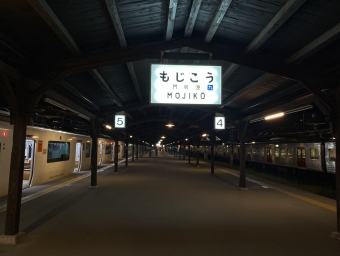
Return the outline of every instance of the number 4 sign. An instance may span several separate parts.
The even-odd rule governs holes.
[[[217,116],[215,116],[215,124],[214,122],[215,129],[225,129],[225,117]]]
[[[125,128],[125,115],[115,115],[115,128]]]

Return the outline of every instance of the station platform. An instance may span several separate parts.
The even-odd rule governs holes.
[[[0,255],[50,256],[85,255],[170,255],[259,255],[263,256],[296,255],[340,255],[340,241],[329,237],[336,228],[335,201],[330,199],[254,177],[248,177],[247,183],[248,191],[238,190],[238,172],[215,165],[215,175],[210,175],[210,165],[202,162],[199,167],[188,163],[188,157],[184,160],[164,152],[160,152],[157,157],[144,157],[129,163],[127,168],[122,162],[119,168],[119,174],[113,174],[113,166],[109,166],[98,173],[98,189],[89,189],[90,181],[89,173],[85,172],[65,177],[52,183],[23,190],[23,197],[31,199],[22,203],[20,229],[28,236],[18,245],[0,245]],[[5,211],[0,211],[0,234],[4,233]]]

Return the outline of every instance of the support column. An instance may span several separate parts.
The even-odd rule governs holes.
[[[134,157],[135,149],[134,146],[135,148],[134,140],[132,140],[132,162],[134,162]]]
[[[198,136],[195,141],[196,147],[196,165],[199,169],[199,142],[200,138]]]
[[[90,188],[97,188],[97,165],[98,161],[97,157],[98,151],[98,146],[99,126],[99,122],[97,118],[91,118],[90,123],[90,131],[92,140],[91,155],[91,175]]]
[[[136,142],[136,160],[138,161],[139,148],[137,147],[139,147],[138,142],[137,140]]]
[[[230,132],[230,166],[232,169],[233,165],[233,159],[234,155],[233,148],[233,130],[231,127]]]
[[[189,141],[188,150],[189,150],[188,155],[188,163],[190,163],[191,153],[191,146]]]
[[[115,133],[115,151],[114,166],[114,173],[118,173],[118,152],[119,154],[118,150],[119,146],[118,148],[119,144],[118,146],[119,140],[119,133],[116,128]]]
[[[211,151],[210,153],[211,157],[211,174],[214,174],[214,156],[215,150],[214,152],[215,137],[215,133],[213,130],[210,134],[210,145],[211,149],[210,147]]]
[[[11,111],[10,115],[11,123],[14,125],[13,130],[13,144],[11,154],[9,179],[7,201],[7,206],[5,224],[4,236],[0,236],[0,243],[11,244],[16,244],[20,238],[25,237],[24,233],[19,231],[20,217],[21,205],[22,187],[24,163],[24,154],[27,124],[31,122],[31,115],[33,112],[35,104],[40,99],[31,97],[29,89],[28,80],[22,79],[21,83],[16,84],[15,91],[7,76],[0,72],[0,89],[5,97],[10,106]]]
[[[126,157],[125,162],[125,166],[128,166],[128,139],[126,139],[125,142],[125,159]]]
[[[332,233],[330,237],[340,240],[340,88],[339,85],[336,94],[336,104],[337,109],[336,113],[333,113],[331,125],[331,130],[332,134],[336,139],[336,156],[335,169],[336,189],[336,193],[337,221],[337,231]]]
[[[186,142],[184,139],[183,144],[183,160],[185,160],[186,150]]]
[[[239,188],[242,189],[246,189],[246,159],[245,155],[246,151],[245,144],[247,137],[248,129],[249,125],[249,121],[248,121],[244,124],[243,128],[243,132],[240,141],[240,173]]]

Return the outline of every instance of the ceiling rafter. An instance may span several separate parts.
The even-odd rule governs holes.
[[[205,36],[204,42],[206,43],[210,43],[212,39],[215,34],[217,29],[222,21],[224,16],[228,9],[232,1],[233,0],[222,0],[219,5],[218,9],[215,14],[213,19]]]
[[[307,0],[288,0],[285,4],[279,11],[272,19],[264,28],[253,40],[246,48],[244,52],[246,53],[250,53],[254,52],[271,36],[299,9]],[[236,70],[240,65],[232,63],[228,68],[222,75],[223,79],[222,83],[224,83]]]
[[[325,47],[340,37],[340,23],[339,23],[331,29],[326,32],[298,51],[285,60],[285,64],[290,64],[294,62],[303,58],[305,58],[311,55],[317,51]]]
[[[205,36],[204,41],[206,43],[210,43],[217,30],[217,29],[219,26],[232,1],[233,0],[221,0],[221,1],[217,10],[212,21],[209,26],[209,28]],[[199,64],[200,62],[200,60],[196,60],[192,63],[195,65]],[[198,53],[204,53],[204,51],[199,50]]]
[[[89,72],[91,75],[100,86],[114,99],[119,107],[122,107],[123,105],[123,104],[116,94],[114,93],[106,82],[104,78],[101,75],[96,69],[92,69],[94,70],[90,70]]]
[[[50,27],[58,36],[68,48],[75,56],[80,57],[83,55],[80,49],[72,37],[59,19],[54,12],[46,2],[45,0],[30,0],[28,1],[31,5]],[[118,97],[106,83],[104,79],[100,75],[97,70],[93,69],[90,73],[93,75],[99,75],[98,77],[94,77],[97,82],[102,86],[104,90],[108,92],[116,101],[118,106],[121,106],[122,104]]]
[[[171,41],[172,38],[175,21],[177,8],[177,4],[178,0],[170,0],[169,3],[167,22],[165,37],[166,42],[167,41]]]
[[[184,36],[186,38],[190,38],[192,34],[193,30],[196,20],[198,14],[202,1],[203,0],[194,0],[192,4],[191,9],[186,25]],[[184,47],[181,49],[181,53],[187,53],[188,51],[188,47]],[[181,60],[180,59],[179,64],[183,64],[185,60]]]
[[[116,32],[119,39],[120,45],[122,49],[127,49],[127,44],[122,26],[117,6],[115,0],[105,0],[111,19]],[[141,93],[137,78],[134,69],[132,62],[127,62],[127,67],[130,74],[131,79],[140,102],[143,102],[142,94]]]
[[[265,73],[250,83],[223,100],[220,108],[222,108],[235,100],[242,95],[242,94],[251,89],[254,88],[260,84],[271,79],[275,77],[275,75],[269,73]]]

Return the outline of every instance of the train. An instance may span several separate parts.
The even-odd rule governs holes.
[[[319,141],[313,142],[297,142],[271,141],[269,142],[258,142],[246,143],[246,148],[245,157],[248,165],[262,165],[280,168],[283,170],[296,169],[321,172],[335,174],[336,146],[335,141],[327,141],[323,142]],[[232,156],[233,161],[239,161],[240,157],[240,143],[233,143],[235,144],[223,145],[216,145],[214,149],[214,156],[225,161],[230,161],[231,152],[233,152]],[[196,148],[191,147],[191,151],[198,151],[200,155],[206,158],[210,155],[210,146],[200,146]],[[233,151],[231,149],[233,146]]]
[[[77,172],[91,169],[91,148],[92,140],[89,136],[32,126],[28,126],[26,134],[24,167],[23,172],[23,189],[45,183],[71,174]],[[11,153],[13,141],[13,126],[5,122],[0,122],[0,197],[8,194],[8,186],[10,166]],[[97,163],[99,165],[113,163],[114,159],[114,154],[115,144],[114,139],[102,137],[98,138]],[[125,158],[125,146],[123,141],[118,141],[118,158]],[[132,155],[132,145],[128,145],[128,156]]]

